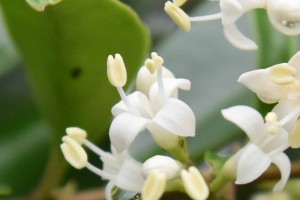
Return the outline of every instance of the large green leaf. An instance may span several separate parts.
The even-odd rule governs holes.
[[[107,128],[110,121],[110,109],[117,99],[117,93],[109,84],[106,77],[106,59],[109,54],[120,53],[124,56],[129,75],[133,74],[144,58],[148,49],[149,40],[147,32],[135,14],[127,7],[117,1],[111,0],[66,0],[53,7],[49,7],[44,13],[38,13],[28,7],[23,0],[12,1],[8,0],[1,0],[1,5],[11,34],[22,55],[30,81],[34,91],[39,106],[58,136],[64,135],[63,130],[69,126],[80,126],[88,130],[90,134],[100,136]]]
[[[47,8],[45,12],[39,13],[30,8],[24,0],[0,0],[2,9],[11,35],[23,59],[28,79],[32,88],[39,108],[50,126],[54,141],[53,149],[55,153],[50,158],[52,162],[48,171],[48,179],[40,185],[46,190],[54,184],[61,176],[60,172],[65,163],[59,150],[60,139],[66,127],[71,126],[79,126],[87,130],[89,134],[89,138],[98,139],[105,137],[111,118],[110,110],[113,104],[117,102],[119,98],[115,89],[109,85],[106,75],[106,59],[109,54],[121,53],[124,58],[128,71],[129,82],[146,55],[149,47],[149,36],[147,30],[132,10],[117,0],[65,0],[58,5]],[[39,145],[35,139],[31,146]],[[10,173],[18,173],[11,169]],[[21,138],[22,132],[17,132]],[[20,178],[19,182],[25,181]],[[16,143],[13,145],[21,145]]]

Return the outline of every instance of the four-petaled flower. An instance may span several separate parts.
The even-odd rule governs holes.
[[[278,121],[277,116],[274,112],[268,113],[265,118],[266,124],[260,114],[255,110],[246,106],[236,106],[222,110],[222,113],[225,118],[238,126],[246,133],[250,140],[250,142],[226,162],[233,162],[237,164],[236,184],[246,184],[256,179],[273,163],[279,168],[281,175],[281,179],[274,188],[273,191],[281,191],[285,185],[289,177],[291,166],[289,158],[282,152],[289,147],[288,134],[284,128],[286,120],[284,119]]]
[[[108,200],[112,198],[111,190],[116,186],[126,191],[139,192],[141,191],[145,180],[142,174],[142,163],[139,162],[132,158],[127,150],[123,151],[120,155],[112,146],[112,153],[106,152],[99,148],[85,138],[87,135],[85,131],[79,128],[75,127],[71,127],[66,129],[67,135],[62,138],[63,144],[61,144],[61,149],[67,161],[74,167],[78,169],[81,169],[85,167],[94,173],[106,180],[109,180],[105,192],[106,197]],[[103,169],[100,169],[88,162],[88,158],[86,153],[82,146],[83,145],[88,148],[100,157],[100,159],[103,163]]]
[[[152,135],[156,143],[165,149],[171,149],[178,144],[179,136],[186,137],[195,135],[195,117],[193,112],[189,106],[177,98],[178,88],[186,90],[190,90],[190,81],[185,79],[176,79],[166,72],[170,76],[164,77],[163,69],[162,65],[163,61],[156,53],[152,53],[152,59],[147,59],[145,65],[150,72],[157,74],[157,78],[148,90],[150,83],[145,83],[148,87],[138,85],[138,88],[147,88],[142,91],[136,91],[127,96],[121,87],[117,87],[122,100],[112,108],[112,113],[115,118],[114,118],[109,131],[110,140],[118,152],[121,152],[129,147],[138,134],[146,128]],[[148,76],[154,76],[151,74],[143,73],[141,72],[143,79],[148,80],[153,79],[153,77],[145,78]],[[144,66],[141,70],[145,70]]]

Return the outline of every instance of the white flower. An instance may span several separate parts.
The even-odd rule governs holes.
[[[243,74],[239,77],[238,81],[246,86],[251,90],[256,93],[261,100],[266,103],[279,103],[274,107],[273,111],[277,114],[279,118],[284,118],[285,116],[289,116],[289,123],[286,128],[291,134],[295,126],[295,122],[298,118],[300,114],[300,60],[300,51],[290,59],[288,63],[283,63],[275,65],[265,69],[261,69],[248,72]]]
[[[296,0],[220,0],[220,6],[221,12],[219,13],[205,16],[189,17],[183,10],[178,7],[181,5],[168,1],[165,6],[165,10],[169,15],[182,29],[187,31],[190,30],[190,23],[193,22],[209,21],[211,20],[222,19],[222,23],[224,28],[224,35],[232,45],[238,48],[245,50],[256,50],[257,46],[255,42],[243,35],[239,30],[236,25],[236,21],[243,15],[251,10],[256,9],[263,8],[267,10],[268,16],[273,26],[281,32],[287,35],[296,35],[300,34],[300,1]]]
[[[260,114],[255,110],[246,106],[236,106],[222,110],[222,113],[225,118],[238,126],[246,133],[250,140],[248,144],[227,161],[237,163],[237,175],[236,184],[246,184],[256,179],[269,167],[271,163],[275,164],[279,169],[281,173],[281,179],[274,188],[273,191],[281,191],[287,182],[290,173],[291,165],[289,159],[283,152],[285,150],[289,147],[288,134],[284,128],[285,119],[278,121],[277,116],[274,112],[268,113],[265,119],[266,123]]]
[[[144,178],[142,174],[142,164],[137,161],[131,157],[128,151],[124,151],[119,155],[112,146],[112,153],[106,152],[102,150],[90,142],[86,138],[86,133],[84,130],[74,127],[66,129],[68,135],[63,137],[63,143],[61,146],[62,151],[67,161],[75,168],[80,169],[85,167],[94,173],[106,180],[109,180],[106,190],[106,198],[111,200],[111,190],[116,186],[124,190],[136,192],[140,192],[144,183]],[[103,169],[99,169],[90,163],[88,162],[87,155],[85,151],[81,145],[84,145],[92,151],[98,155],[103,163]]]
[[[146,60],[146,66],[151,73],[157,73],[157,78],[150,88],[148,89],[151,82],[146,73],[142,75],[147,83],[142,86],[143,90],[143,92],[137,91],[127,96],[121,87],[117,87],[117,88],[122,100],[112,108],[112,113],[115,117],[110,127],[109,134],[112,144],[119,153],[128,148],[138,134],[145,129],[148,129],[151,134],[158,145],[167,150],[172,148],[178,144],[179,136],[186,137],[195,135],[195,117],[193,112],[189,106],[182,101],[177,99],[178,88],[186,90],[190,90],[190,81],[185,79],[176,79],[171,76],[167,77],[163,77],[163,67],[160,65],[164,62],[156,53],[152,53],[152,59]],[[149,72],[149,76],[153,76]],[[142,84],[140,80],[138,84]],[[144,92],[149,92],[146,95]]]

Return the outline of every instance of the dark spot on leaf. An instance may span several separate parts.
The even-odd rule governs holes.
[[[82,73],[82,69],[80,67],[76,67],[72,69],[70,73],[72,79],[75,79],[79,77]]]

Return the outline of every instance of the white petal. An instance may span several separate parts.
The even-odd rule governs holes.
[[[224,26],[224,32],[225,36],[230,43],[237,48],[244,50],[255,50],[258,48],[255,42],[244,36],[238,29],[234,23],[231,24],[225,25]]]
[[[265,69],[254,70],[249,72],[244,73],[239,77],[238,82],[242,83],[243,84],[255,93],[260,97],[260,99],[266,103],[273,103],[277,102],[286,95],[285,94],[285,93],[278,90],[278,86],[270,79],[268,74],[269,70],[269,68]]]
[[[176,135],[186,137],[191,136],[195,136],[195,128],[196,122],[195,116],[193,112],[189,106],[183,102],[179,100],[174,98],[169,98],[153,119],[152,121],[162,127],[175,134]]]
[[[271,158],[263,152],[254,144],[249,144],[245,149],[242,153],[242,154],[238,162],[237,173],[237,179],[235,183],[238,184],[245,184],[250,182],[256,179],[270,166],[271,162]]]
[[[252,142],[257,143],[265,136],[264,131],[265,133],[264,122],[264,121],[261,115],[257,111],[250,107],[246,106],[234,106],[227,109],[224,109],[221,111],[224,118],[240,127],[248,136]]]
[[[128,160],[125,160],[120,169],[116,177],[115,182],[116,186],[120,187],[120,188],[128,191],[141,192],[143,184],[144,184],[144,179],[142,175],[142,164],[132,159]]]
[[[147,97],[149,94],[149,92],[152,85],[157,79],[157,72],[153,73],[155,74],[150,73],[148,69],[144,66],[142,67],[141,67],[138,73],[136,80],[136,87],[138,91],[143,92]],[[162,68],[163,76],[164,77],[175,78],[172,72],[166,68],[164,67]]]
[[[227,25],[232,23],[234,22],[244,14],[244,10],[242,6],[239,2],[240,1],[234,0],[221,0],[220,2],[220,6],[222,13],[222,21],[223,25]]]
[[[131,94],[127,96],[128,99],[133,108],[142,116],[144,116],[145,113],[148,113],[148,110],[151,109],[148,101],[146,96],[141,92],[137,91],[136,91]],[[112,114],[115,116],[119,115],[121,113],[126,112],[130,112],[126,105],[125,105],[123,101],[121,101],[112,107]],[[142,102],[141,100],[142,98]]]
[[[276,155],[271,158],[273,163],[279,168],[281,175],[281,180],[274,186],[273,191],[275,192],[279,192],[283,189],[285,185],[288,180],[290,174],[291,168],[291,164],[289,159],[286,154],[282,153]]]
[[[168,151],[169,150],[171,150],[178,146],[179,142],[179,136],[178,136],[166,129],[162,127],[154,122],[149,122],[146,127],[148,127],[147,128],[151,134],[153,139],[156,143],[158,145],[162,148]]]
[[[263,151],[269,154],[276,154],[285,150],[289,147],[288,134],[285,129],[284,129],[281,127],[279,127],[279,132],[275,135],[269,135],[270,140],[267,144],[262,147],[261,147]]]
[[[139,132],[140,132],[144,129],[146,124],[149,120],[141,117],[136,116],[132,114],[128,113],[124,112],[126,113],[122,113],[115,118],[112,123],[110,127],[109,134],[111,142],[114,147],[119,153],[123,151],[128,148],[128,147],[133,141]]]
[[[165,98],[171,98],[169,97],[177,98],[178,96],[178,89],[186,90],[190,90],[191,86],[191,82],[189,80],[185,79],[165,78],[163,79]],[[149,95],[150,104],[153,111],[158,111],[159,109],[160,101],[160,97],[159,88],[157,82],[155,82],[151,87]]]
[[[300,51],[299,51],[289,60],[288,64],[296,68],[299,74],[300,68]]]
[[[274,107],[272,111],[276,113],[279,119],[279,121],[283,122],[284,119],[284,124],[282,124],[288,133],[292,133],[295,128],[297,119],[299,118],[300,112],[300,105],[298,102],[298,100],[295,101],[291,100],[282,100]]]

